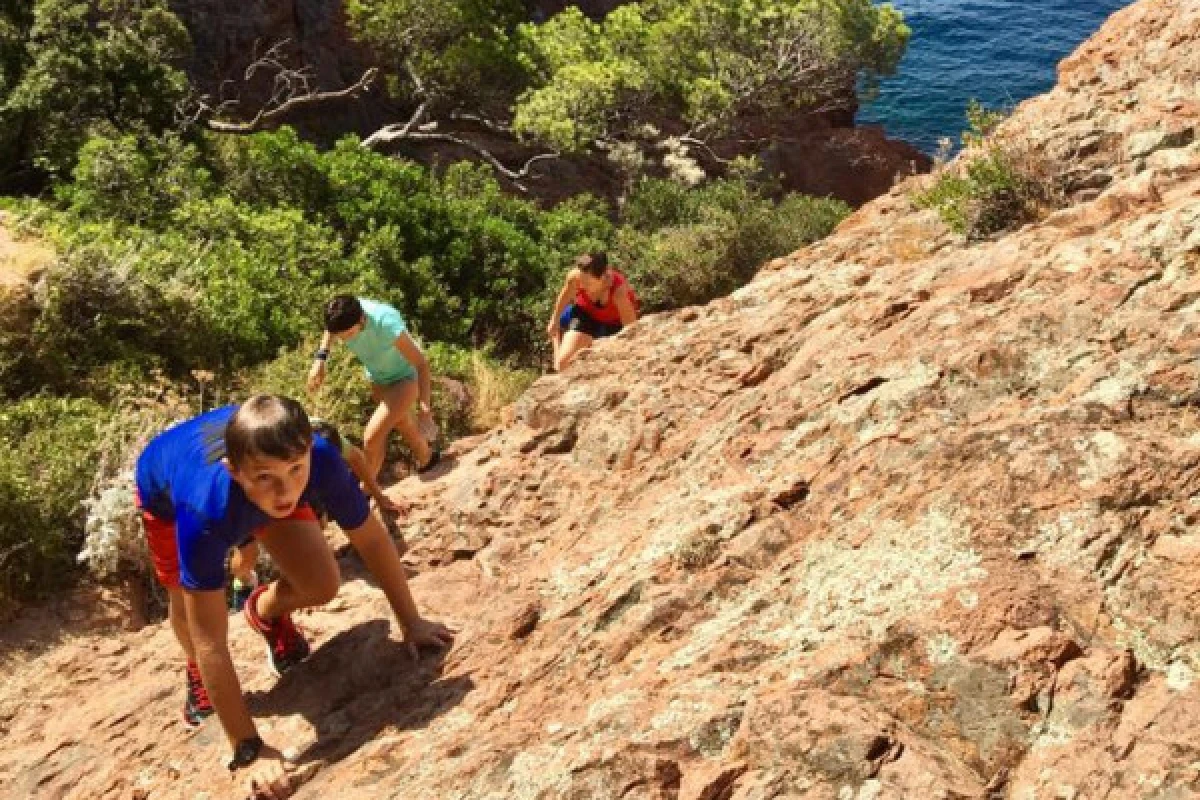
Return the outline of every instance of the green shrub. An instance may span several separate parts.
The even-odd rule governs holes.
[[[71,247],[44,275],[46,289],[29,330],[7,330],[0,334],[0,384],[10,399],[37,391],[76,392],[80,389],[96,390],[99,397],[110,397],[108,380],[96,380],[98,369],[137,383],[138,377],[158,368],[179,374],[192,361],[204,339],[204,326],[199,324],[189,297],[171,284],[150,280],[136,272],[137,243],[116,244],[102,237],[91,243]]]
[[[139,0],[133,2],[66,0],[38,0],[24,3],[33,10],[22,53],[10,67],[11,91],[0,92],[0,122],[24,131],[15,153],[21,164],[31,161],[50,175],[68,175],[87,137],[98,132],[159,134],[176,124],[178,106],[190,92],[186,74],[178,67],[191,50],[187,29],[162,0]]]
[[[75,556],[83,537],[84,510],[81,504],[90,490],[102,444],[102,433],[112,413],[91,400],[36,396],[0,408],[0,444],[7,455],[0,462],[0,603],[37,598],[76,580]]]
[[[778,205],[763,196],[745,179],[725,179],[691,190],[669,181],[646,179],[640,182],[623,208],[623,226],[618,230],[615,256],[628,274],[646,312],[708,302],[749,282],[761,264],[826,236],[849,212],[849,207],[837,199],[787,195]]]
[[[500,424],[503,409],[515,401],[538,377],[538,371],[517,367],[495,358],[480,350],[470,350],[433,342],[426,349],[435,379],[435,416],[439,413],[438,378],[448,378],[466,387],[468,402],[462,414],[454,397],[445,396],[441,404],[445,409],[444,416],[439,416],[439,425],[452,437],[482,432]],[[442,382],[442,393],[449,395],[448,387]]]
[[[131,224],[150,224],[161,226],[169,222],[170,212],[187,202],[199,199],[211,193],[213,185],[209,171],[203,166],[198,149],[172,135],[157,138],[126,135],[117,138],[93,137],[81,147],[71,183],[60,184],[57,188],[58,199],[81,219],[113,220]]]
[[[230,403],[255,393],[265,392],[289,396],[301,401],[310,415],[326,419],[355,442],[360,443],[363,429],[376,405],[370,395],[370,388],[361,366],[347,348],[338,344],[333,347],[326,368],[326,377],[322,388],[314,395],[307,392],[306,384],[307,378],[319,340],[319,327],[314,325],[298,347],[283,349],[271,360],[239,374],[236,389],[236,396]]]
[[[1004,116],[972,101],[967,111],[969,127],[962,137],[966,149],[959,163],[941,168],[931,186],[915,194],[913,200],[917,207],[936,210],[947,227],[972,242],[1008,230],[1012,230],[1040,217],[1045,209],[1062,205],[1059,168],[1047,158],[1036,144],[1016,134],[1002,138],[994,133]]]

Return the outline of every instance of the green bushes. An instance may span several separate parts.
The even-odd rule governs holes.
[[[180,373],[199,356],[204,340],[190,298],[171,283],[154,281],[135,271],[139,245],[130,241],[118,246],[100,240],[71,248],[46,272],[46,289],[30,328],[0,331],[0,383],[9,397],[20,397],[34,392],[85,393],[107,399],[122,381],[160,368]]]
[[[947,227],[972,242],[1038,219],[1046,209],[1062,205],[1059,170],[1036,145],[1018,136],[997,137],[995,130],[1004,117],[972,101],[967,111],[969,129],[962,135],[967,151],[957,165],[940,168],[932,185],[914,196],[914,202],[920,208],[935,209]]]
[[[102,433],[111,416],[102,406],[90,400],[35,396],[0,409],[0,444],[7,456],[0,460],[0,607],[17,599],[37,598],[73,581],[76,577],[75,556],[81,542],[84,512],[81,503],[90,490],[102,445]]]
[[[691,190],[669,181],[643,179],[624,207],[624,225],[618,233],[615,252],[639,295],[644,312],[702,303],[726,294],[748,282],[762,262],[790,252],[827,235],[849,212],[848,206],[835,199],[788,195],[777,205],[757,192],[743,179],[722,180]]]

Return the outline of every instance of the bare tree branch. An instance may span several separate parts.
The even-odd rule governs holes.
[[[717,163],[726,166],[733,162],[731,159],[727,159],[719,156],[705,140],[688,135],[678,137],[679,142],[690,147],[695,147],[704,151],[707,156]]]
[[[507,166],[484,146],[458,135],[421,130],[413,130],[415,116],[403,125],[389,125],[377,131],[362,142],[362,146],[377,150],[380,146],[399,142],[438,143],[454,144],[468,149],[484,160],[497,172],[512,182],[514,186],[523,192],[529,191],[524,181],[532,176],[531,170],[537,163],[556,159],[561,156],[555,152],[538,154],[528,159],[520,168],[515,170]]]
[[[449,116],[452,120],[472,123],[487,131],[497,135],[512,136],[512,130],[510,127],[494,121],[482,115],[460,111],[452,111]]]
[[[192,108],[186,112],[181,107],[180,116],[186,123],[201,124],[217,133],[247,134],[266,129],[279,123],[283,118],[299,109],[342,99],[356,99],[371,89],[379,77],[379,70],[373,67],[366,70],[356,83],[343,89],[332,91],[321,91],[314,86],[312,72],[309,67],[293,68],[285,63],[284,47],[289,43],[286,39],[273,45],[261,56],[248,65],[243,74],[243,85],[248,84],[261,72],[266,71],[272,76],[271,95],[250,120],[236,121],[227,119],[240,104],[239,98],[226,98],[226,89],[235,85],[233,81],[222,81],[217,98],[206,95],[191,99]]]

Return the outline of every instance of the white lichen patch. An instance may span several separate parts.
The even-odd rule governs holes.
[[[462,707],[458,707],[436,718],[430,726],[430,731],[442,734],[448,734],[468,728],[476,722],[476,716]]]
[[[946,633],[939,633],[930,639],[926,644],[926,655],[931,665],[943,665],[953,662],[959,655],[959,643]]]
[[[1074,448],[1080,457],[1080,463],[1076,470],[1081,488],[1091,488],[1117,473],[1127,451],[1126,445],[1117,435],[1110,431],[1098,431],[1089,438],[1075,442]]]
[[[961,607],[967,610],[973,610],[978,606],[979,600],[979,596],[977,592],[965,589],[956,593],[956,597]]]
[[[1168,665],[1166,669],[1166,683],[1167,687],[1175,691],[1186,691],[1192,684],[1195,678],[1195,675],[1190,665],[1181,661],[1175,661]]]
[[[1111,407],[1125,403],[1136,392],[1141,391],[1144,387],[1144,376],[1153,372],[1157,366],[1155,362],[1137,364],[1123,361],[1118,364],[1116,374],[1099,380],[1083,395],[1078,399],[1081,404],[1098,404]]]
[[[847,523],[846,540],[822,540],[809,547],[792,583],[782,584],[778,578],[744,595],[720,613],[693,630],[691,641],[660,666],[660,673],[685,667],[706,655],[727,636],[760,641],[781,651],[779,658],[786,663],[828,643],[853,648],[854,641],[879,641],[896,621],[915,615],[925,615],[936,607],[940,594],[980,581],[987,573],[979,566],[981,558],[969,545],[969,529],[950,512],[933,509],[909,525],[895,520],[878,521],[871,509]],[[863,528],[870,531],[856,548],[848,544]]]
[[[616,694],[604,697],[592,704],[587,711],[586,719],[588,726],[621,727],[626,726],[633,715],[632,710],[644,700],[646,694],[640,689],[627,689]]]
[[[543,744],[521,752],[513,760],[508,769],[509,780],[506,793],[502,796],[516,800],[534,800],[548,796],[564,796],[571,786],[571,777],[564,750],[557,745]]]
[[[1060,747],[1069,743],[1074,737],[1077,729],[1069,723],[1063,715],[1054,714],[1040,726],[1036,726],[1032,731],[1031,749],[1039,751],[1054,747]]]
[[[600,576],[607,573],[617,554],[615,546],[597,554],[587,562],[573,569],[568,569],[560,565],[553,570],[549,577],[549,581],[552,594],[560,598],[577,597],[584,587],[593,582]]]
[[[883,787],[882,783],[877,779],[868,779],[856,790],[851,786],[843,786],[839,789],[838,800],[877,800],[882,795]]]
[[[1094,510],[1087,508],[1078,508],[1061,512],[1056,518],[1038,526],[1036,535],[1017,549],[1024,552],[1036,552],[1042,554],[1053,563],[1067,565],[1079,563],[1085,540],[1095,539],[1093,531],[1099,521]]]
[[[857,429],[861,421],[869,413],[885,424],[893,422],[913,405],[916,397],[924,390],[934,384],[941,372],[935,367],[920,360],[890,364],[877,376],[885,381],[873,390],[862,395],[847,398],[833,407],[830,415],[837,423]]]

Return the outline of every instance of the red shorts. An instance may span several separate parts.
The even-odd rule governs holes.
[[[135,501],[147,538],[157,580],[165,587],[174,588],[180,586],[180,574],[175,526],[174,520],[165,520],[142,508],[140,497],[135,490]],[[285,519],[317,522],[317,516],[309,504],[301,504]],[[263,525],[250,532],[255,538],[267,526]]]

